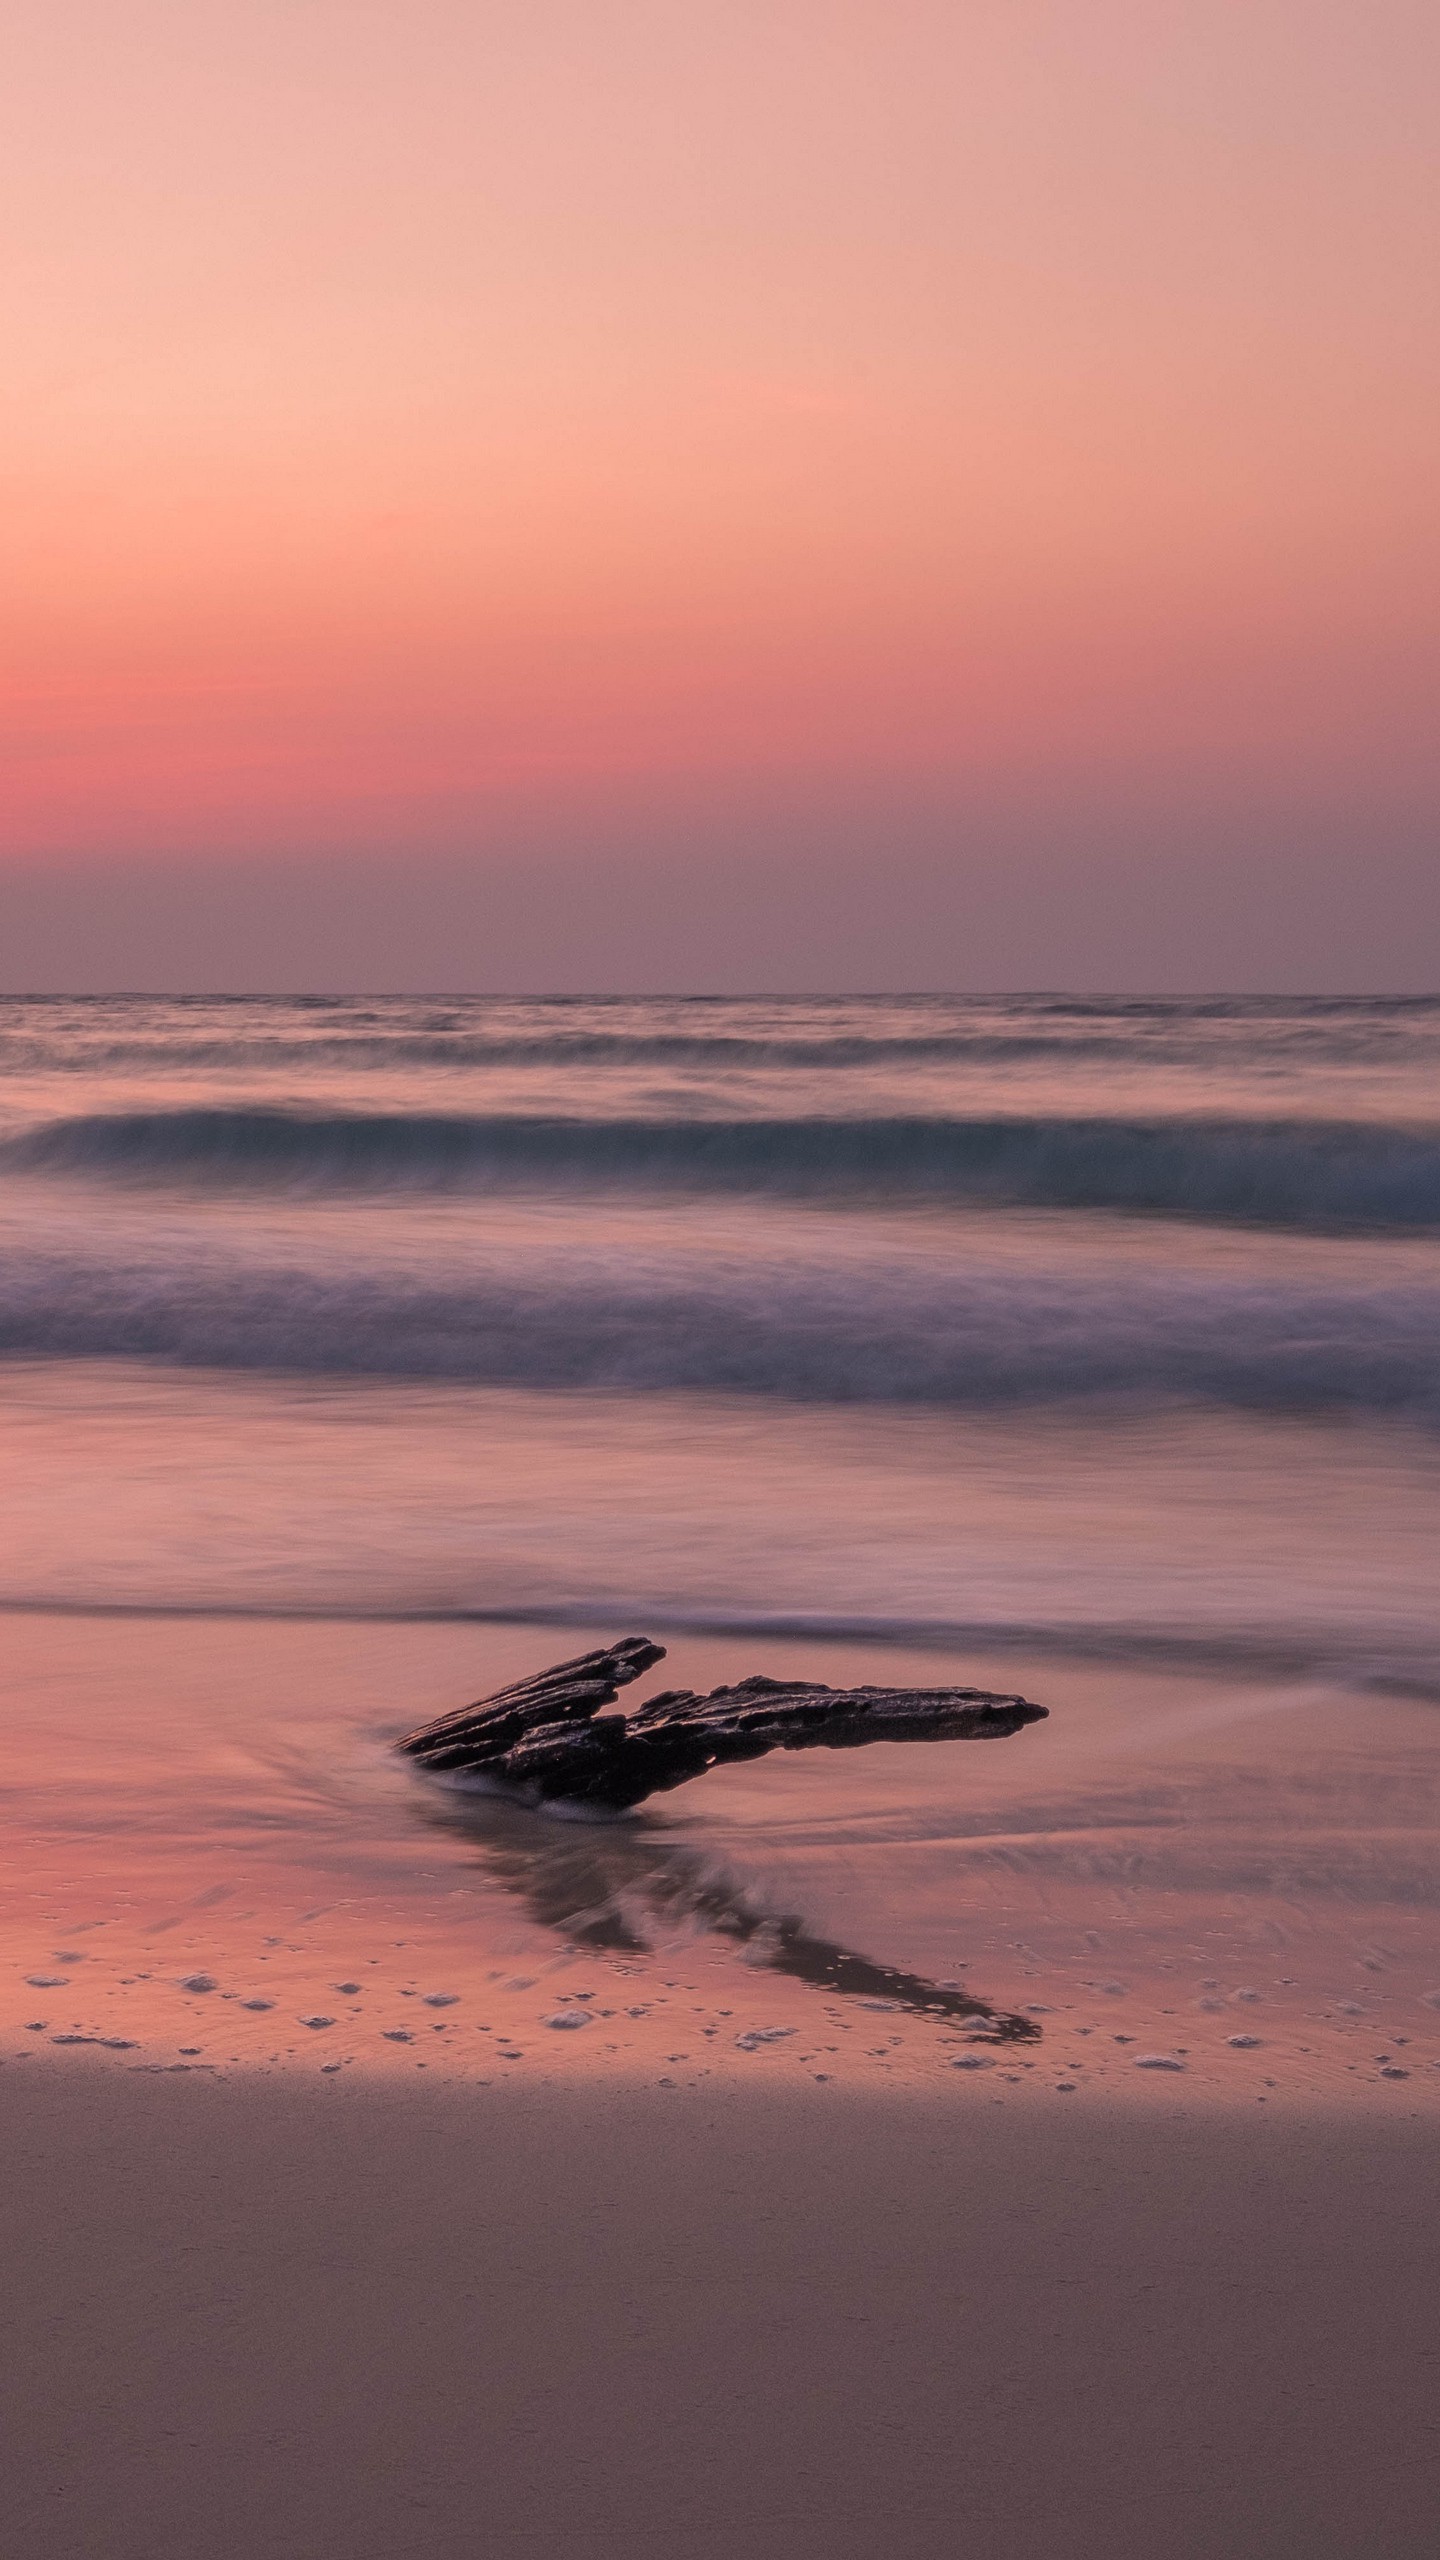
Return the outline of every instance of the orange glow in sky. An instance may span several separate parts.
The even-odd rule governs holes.
[[[851,777],[938,792],[1192,795],[1198,787],[1436,806],[1440,194],[1433,175],[1440,16],[1393,0],[686,0],[17,0],[0,36],[9,136],[0,175],[6,364],[2,852],[13,862],[376,847],[401,825],[459,851],[500,812],[598,812],[618,786],[832,793]]]

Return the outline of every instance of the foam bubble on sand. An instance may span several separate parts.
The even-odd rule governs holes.
[[[29,1987],[66,1987],[66,1978],[61,1976],[37,1974],[25,1977]]]
[[[298,2022],[309,2029],[316,2030],[326,2029],[334,2025],[335,2021],[331,2017],[317,2014],[300,2018]]]
[[[414,2040],[409,2030],[399,2028],[381,2031],[385,2040],[401,2042],[408,2042]]]
[[[573,2008],[558,2011],[547,2018],[545,2022],[549,2028],[557,2030],[573,2030],[586,2027],[592,2022],[589,2014],[585,2009]]]
[[[448,1993],[437,1993],[424,1996],[424,2005],[440,2008],[457,2005],[460,1995]]]
[[[253,2012],[265,2012],[273,2009],[276,2005],[274,2001],[264,1998],[253,1998],[244,2001],[240,2004],[245,2010]]]
[[[216,1990],[218,1986],[215,1978],[202,1971],[181,1979],[179,1987],[191,1993],[210,1993]]]
[[[1261,2041],[1258,2037],[1247,2034],[1237,2034],[1228,2038],[1227,2042],[1231,2047],[1239,2049],[1252,2049],[1258,2047]]]
[[[1181,2060],[1174,2056],[1165,2054],[1148,2054],[1134,2057],[1134,2066],[1138,2068],[1182,2072],[1186,2066]]]
[[[771,2027],[753,2029],[736,2037],[735,2042],[738,2050],[750,2051],[792,2036],[798,2031],[790,2027]]]

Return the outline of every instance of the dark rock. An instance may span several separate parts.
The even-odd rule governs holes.
[[[618,1812],[727,1762],[755,1759],[777,1749],[852,1748],[871,1743],[1001,1738],[1045,1717],[1047,1710],[1020,1697],[965,1688],[897,1689],[868,1686],[840,1691],[819,1683],[781,1681],[759,1675],[705,1694],[680,1689],[659,1693],[631,1715],[606,1713],[621,1689],[664,1657],[664,1647],[634,1636],[552,1668],[403,1736],[396,1748],[435,1772],[484,1776],[538,1801],[560,1799]]]

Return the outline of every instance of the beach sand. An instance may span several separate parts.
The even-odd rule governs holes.
[[[4,2448],[0,2546],[10,2560],[437,2560],[547,2553],[592,2560],[876,2560],[954,2552],[1024,2560],[1054,2553],[1137,2560],[1429,2560],[1440,2510],[1434,2121],[1195,2105],[1181,2086],[1143,2111],[1079,2094],[1049,2112],[988,2091],[983,2102],[825,2088],[401,2085],[374,2078],[158,2076],[41,2050],[1,2068]]]
[[[715,1776],[629,1825],[580,1825],[424,1788],[385,1745],[400,1724],[583,1643],[589,1630],[13,1616],[3,1678],[9,1834],[0,1891],[1,2560],[932,2560],[1430,2560],[1440,2505],[1440,2253],[1433,1704],[1055,1661],[975,1663],[1051,1702],[1052,1721],[998,1748],[803,1754]],[[772,1639],[768,1666],[923,1680],[938,1656]],[[753,1664],[730,1638],[676,1641],[674,1674],[705,1683]]]

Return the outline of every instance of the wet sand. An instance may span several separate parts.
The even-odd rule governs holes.
[[[713,2086],[757,2077],[974,2096],[1001,2078],[1053,2110],[1087,2088],[1147,2108],[1170,2103],[1167,2060],[1188,2100],[1253,2109],[1440,2114],[1440,1943],[1435,1884],[1440,1826],[1434,1704],[1071,1663],[967,1659],[966,1676],[1044,1698],[1051,1720],[1003,1743],[792,1754],[711,1776],[619,1825],[572,1824],[422,1782],[386,1745],[402,1726],[607,1631],[10,1615],[0,1681],[7,1853],[0,1865],[0,2055],[146,2068],[483,2080],[516,2076]],[[759,1661],[796,1675],[916,1680],[957,1676],[946,1655],[773,1639]],[[661,1673],[701,1687],[757,1665],[733,1639],[679,1639]],[[589,2033],[550,2033],[553,2016],[584,2007]]]
[[[1,2548],[26,2560],[472,2560],[472,2555],[704,2555],[704,2560],[921,2560],[946,2550],[1016,2560],[1058,2553],[1133,2560],[1418,2560],[1432,2551],[1440,2484],[1434,2123],[1192,2108],[1183,2095],[1145,2112],[1079,2096],[1048,2114],[1008,2098],[973,2107],[831,2089],[391,2086],[375,2080],[153,2078],[39,2053],[0,2069],[4,2137]]]

